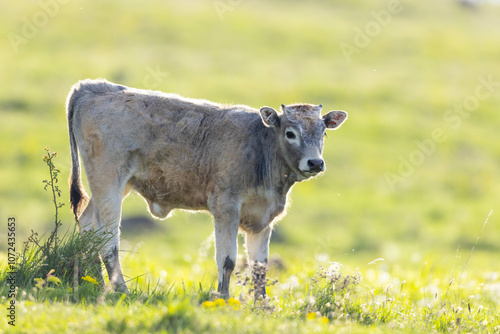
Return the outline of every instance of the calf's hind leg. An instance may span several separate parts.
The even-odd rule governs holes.
[[[85,209],[78,219],[78,223],[79,229],[81,233],[90,231],[91,230],[97,230],[98,226],[97,218],[94,212],[94,202],[92,198],[90,198]],[[91,254],[93,264],[90,270],[90,275],[95,278],[100,284],[104,285],[104,279],[101,266],[102,264],[99,254]]]
[[[119,259],[119,255],[120,239],[119,230],[121,218],[121,211],[122,201],[129,191],[127,184],[126,178],[120,177],[108,178],[102,169],[100,174],[94,173],[89,173],[89,184],[92,195],[92,206],[94,219],[97,223],[96,226],[102,234],[104,233],[105,242],[100,251],[100,255],[106,267],[111,285],[118,291],[129,294],[124,278]],[[115,180],[111,184],[109,180]]]
[[[107,270],[111,285],[119,292],[126,293],[128,294],[129,292],[124,279],[122,270],[119,259],[120,239],[120,235],[119,230],[121,218],[121,208],[123,191],[109,191],[96,202],[97,213],[97,217],[99,224],[108,235],[106,236],[107,240],[100,252],[101,256]]]
[[[230,277],[235,267],[237,254],[237,237],[239,226],[239,217],[241,204],[232,196],[228,195],[220,195],[209,202],[211,211],[214,217],[215,232],[216,260],[219,275],[218,286],[218,292],[224,297],[229,297],[229,289]]]

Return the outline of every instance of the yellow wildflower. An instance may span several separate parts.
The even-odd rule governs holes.
[[[307,320],[312,320],[316,318],[316,313],[312,312],[311,312],[307,314],[306,317]]]
[[[220,298],[214,300],[214,304],[217,306],[226,306],[226,301],[224,299]]]
[[[228,304],[234,308],[234,309],[238,309],[241,305],[241,302],[238,300],[232,297],[227,300]]]
[[[98,285],[98,282],[92,277],[87,275],[87,276],[82,277],[81,279],[82,279],[89,282],[94,284],[97,285]]]
[[[329,319],[327,317],[323,316],[320,318],[320,322],[323,324],[327,324],[329,323]]]
[[[205,301],[202,303],[202,307],[207,308],[211,308],[215,307],[215,303],[211,301]]]

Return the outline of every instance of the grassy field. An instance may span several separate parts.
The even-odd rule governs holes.
[[[455,1],[260,1],[69,1],[48,0],[36,2],[9,2],[0,14],[0,216],[0,267],[7,266],[7,217],[16,217],[16,244],[18,251],[32,230],[48,235],[54,217],[50,194],[42,189],[48,173],[41,158],[47,145],[59,153],[55,162],[60,171],[63,206],[60,210],[63,232],[73,228],[66,183],[71,165],[64,107],[69,88],[80,79],[101,77],[133,87],[153,89],[221,102],[275,107],[296,102],[322,103],[325,111],[339,109],[349,112],[349,118],[339,131],[330,134],[325,145],[326,173],[313,180],[295,185],[287,215],[277,227],[270,247],[274,261],[268,276],[278,281],[268,288],[270,300],[256,305],[248,296],[250,287],[232,282],[231,293],[239,302],[224,306],[212,293],[216,280],[211,218],[208,214],[177,212],[166,221],[154,221],[158,228],[148,233],[123,233],[121,253],[124,271],[134,292],[127,299],[113,294],[104,295],[90,282],[82,281],[79,295],[67,284],[57,287],[20,289],[17,294],[16,327],[9,326],[7,316],[0,317],[0,332],[39,333],[72,332],[90,333],[205,332],[381,332],[499,332],[500,274],[500,221],[497,203],[500,197],[500,62],[500,7],[484,0],[475,8],[462,7]],[[147,214],[146,204],[134,193],[124,201],[124,219]],[[3,310],[11,302],[2,283],[0,304]]]

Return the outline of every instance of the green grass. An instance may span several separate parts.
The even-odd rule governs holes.
[[[131,295],[127,297],[113,294],[102,295],[91,283],[81,281],[79,296],[75,302],[73,288],[65,285],[54,288],[20,290],[17,309],[18,325],[13,332],[79,332],[84,333],[117,332],[121,333],[176,332],[207,332],[218,331],[230,334],[236,330],[243,333],[287,331],[296,332],[338,331],[343,332],[394,332],[402,330],[409,332],[426,332],[471,331],[494,332],[499,330],[500,322],[496,308],[499,296],[497,277],[490,273],[469,273],[451,272],[429,263],[415,266],[408,271],[382,261],[367,265],[362,269],[336,267],[320,269],[318,262],[314,263],[317,272],[313,274],[293,268],[284,271],[272,267],[270,274],[278,279],[278,283],[267,288],[271,297],[266,303],[255,304],[249,295],[247,286],[233,286],[233,292],[236,298],[241,301],[241,306],[233,307],[227,305],[206,307],[203,302],[208,298],[213,300],[213,277],[206,279],[204,271],[209,272],[214,264],[206,259],[198,258],[191,264],[165,266],[167,275],[155,274],[155,269],[148,268],[151,272],[131,282]],[[142,256],[140,260],[145,267],[153,263]],[[129,267],[135,260],[126,258],[125,266]],[[188,275],[179,273],[184,270],[189,271]]]
[[[212,2],[193,1],[172,2],[155,0],[142,3],[127,0],[106,2],[74,0],[65,4],[15,53],[7,35],[11,32],[22,34],[24,22],[42,11],[39,2],[10,2],[0,14],[0,142],[0,220],[16,216],[18,249],[34,229],[42,235],[54,223],[50,195],[42,190],[46,173],[40,161],[45,145],[59,152],[60,186],[65,204],[60,211],[63,233],[74,227],[65,184],[71,166],[64,107],[69,88],[79,79],[103,77],[133,87],[157,89],[220,102],[276,107],[293,102],[323,103],[325,111],[337,109],[349,111],[349,119],[338,132],[330,133],[325,145],[326,173],[317,179],[295,185],[292,194],[292,202],[271,243],[271,254],[278,254],[287,268],[271,270],[270,276],[278,278],[278,284],[269,288],[272,308],[257,308],[248,300],[236,311],[226,307],[206,309],[200,305],[216,282],[213,248],[202,246],[213,230],[210,216],[181,212],[160,223],[163,233],[122,236],[123,267],[136,293],[124,301],[112,295],[99,299],[99,291],[90,291],[87,300],[70,300],[66,285],[46,294],[29,290],[19,294],[18,332],[149,332],[159,331],[210,332],[217,330],[228,332],[307,332],[333,330],[340,332],[435,331],[498,331],[498,260],[500,227],[497,209],[500,192],[500,136],[498,132],[500,95],[498,86],[456,127],[445,116],[457,104],[464,104],[480,84],[480,77],[500,82],[500,26],[500,7],[482,3],[477,10],[464,9],[453,1],[433,2],[402,1],[403,10],[348,62],[338,45],[355,41],[357,31],[374,21],[371,12],[387,9],[387,1],[242,1],[220,19]],[[346,296],[330,294],[329,298],[344,300],[343,310],[316,304],[307,310],[328,317],[329,323],[306,319],[304,304],[313,295],[317,302],[325,295],[324,282],[311,281],[321,266],[328,267],[331,260],[343,263],[345,276],[360,272],[363,279]],[[416,142],[427,141],[438,127],[447,137],[410,173],[392,188],[386,179],[387,173],[398,174],[402,159],[407,160],[420,149]],[[134,193],[124,201],[124,217],[147,213],[144,201]],[[0,262],[5,265],[7,228],[0,229]],[[165,73],[157,82],[149,79],[151,69]],[[282,287],[296,278],[299,284],[291,293]],[[233,284],[230,292],[238,296],[247,290]],[[1,317],[0,329],[12,330]],[[483,224],[492,209],[491,215],[481,234]],[[385,261],[368,264],[380,257]]]

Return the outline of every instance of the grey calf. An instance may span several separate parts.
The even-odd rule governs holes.
[[[187,99],[177,95],[130,88],[101,80],[83,80],[74,85],[67,99],[67,112],[72,161],[72,174],[70,178],[70,197],[74,213],[77,217],[88,198],[81,184],[79,153],[87,174],[91,197],[79,218],[80,230],[101,228],[112,233],[112,237],[101,252],[111,282],[118,291],[128,292],[119,261],[119,231],[122,201],[132,189],[142,195],[148,204],[150,213],[159,218],[166,218],[172,209],[207,210],[213,214],[215,229],[216,259],[219,275],[218,291],[223,295],[228,296],[230,276],[234,268],[237,254],[237,235],[239,230],[245,233],[248,257],[250,265],[267,262],[269,241],[274,222],[285,212],[288,194],[293,184],[314,176],[326,170],[322,155],[325,130],[338,128],[348,117],[345,111],[332,111],[321,117],[321,105],[300,104],[281,106],[282,113],[278,114],[273,108],[264,107],[259,110],[239,105],[229,106],[217,104],[204,100]],[[265,294],[264,287],[256,296]]]

